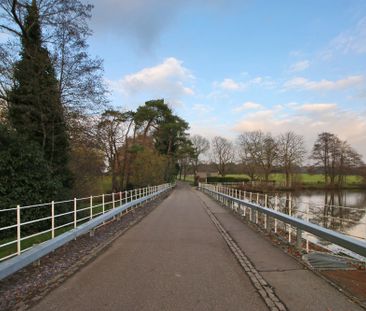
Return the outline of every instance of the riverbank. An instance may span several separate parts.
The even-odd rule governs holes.
[[[269,175],[269,182],[257,181],[252,181],[248,175],[244,174],[228,174],[223,177],[220,176],[210,177],[206,180],[210,183],[240,183],[248,191],[266,191],[264,192],[273,191],[290,191],[313,190],[327,190],[331,191],[350,190],[366,190],[366,180],[364,180],[362,176],[356,175],[349,175],[345,176],[343,185],[334,184],[334,185],[326,184],[324,174],[315,174],[303,173],[295,174],[293,178],[292,186],[286,186],[286,182],[285,175],[280,173],[279,173]],[[187,175],[185,181],[192,182],[194,181],[194,175]]]

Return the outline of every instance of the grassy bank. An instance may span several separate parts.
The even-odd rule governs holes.
[[[320,189],[327,188],[330,186],[325,184],[325,178],[323,174],[315,174],[301,173],[299,174],[295,174],[294,179],[294,183],[304,188],[309,188]],[[355,189],[364,188],[365,186],[364,182],[362,177],[357,175],[349,175],[345,177],[345,185],[341,188],[350,189]],[[285,183],[286,179],[285,174],[277,173],[270,175],[269,180],[274,182],[280,185]],[[249,176],[245,174],[228,174],[224,177],[228,177],[240,181],[245,178],[250,180]],[[185,181],[193,181],[193,175],[188,175]]]

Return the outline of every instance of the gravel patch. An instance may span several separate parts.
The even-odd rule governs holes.
[[[26,310],[44,297],[48,292],[57,287],[68,278],[106,249],[112,242],[147,215],[165,199],[170,193],[166,193],[158,198],[134,209],[130,210],[119,219],[117,218],[107,224],[96,229],[93,235],[86,234],[68,243],[49,254],[41,258],[40,262],[30,265],[5,279],[0,282],[0,310]]]

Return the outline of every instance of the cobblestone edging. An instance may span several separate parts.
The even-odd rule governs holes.
[[[241,266],[249,277],[252,283],[268,307],[272,311],[287,311],[287,309],[283,302],[278,298],[273,289],[254,267],[248,258],[229,234],[224,228],[218,220],[205,203],[202,201],[204,207],[210,218],[215,225]]]
[[[130,210],[121,217],[109,223],[96,229],[94,235],[90,236],[86,234],[75,240],[70,242],[48,255],[42,258],[39,266],[31,265],[23,269],[0,282],[0,310],[10,310],[19,311],[28,310],[42,299],[50,292],[62,284],[67,279],[93,260],[101,253],[107,249],[111,244],[133,226],[139,222],[166,198],[172,192],[169,192],[156,199],[134,209]]]

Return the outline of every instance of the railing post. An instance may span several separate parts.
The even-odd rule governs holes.
[[[278,197],[276,194],[275,199],[275,208],[274,206],[275,211],[278,211]],[[274,222],[274,232],[277,233],[277,220],[275,217]]]
[[[264,214],[264,228],[267,229],[268,229],[268,227],[267,214]],[[264,199],[264,207],[267,208],[268,208],[268,196],[269,195],[265,194]]]
[[[112,196],[112,208],[115,209],[115,194],[113,191]]]
[[[77,200],[78,199],[74,198],[74,228],[78,227],[77,226]]]
[[[300,228],[296,228],[296,248],[299,250],[301,250],[302,246],[302,230]]]
[[[309,235],[307,231],[306,234],[306,252],[309,253],[309,242],[308,235]],[[306,221],[309,222],[309,206],[307,203],[306,214]]]
[[[119,195],[119,201],[121,207],[122,205],[122,193],[120,190]]]
[[[17,210],[16,208],[17,214],[17,254],[20,255],[21,253],[21,224],[20,209],[20,205],[17,205]]]
[[[252,208],[250,208],[249,213],[249,221],[252,222],[253,220],[253,215],[254,213]],[[249,202],[252,203],[252,192],[250,192],[249,195]]]
[[[256,218],[255,223],[258,224],[259,218],[258,220],[259,216],[259,213],[257,209],[256,212]],[[259,205],[259,192],[257,192],[256,197],[256,204]]]
[[[102,212],[104,215],[105,211],[105,196],[106,195],[102,194]]]
[[[90,196],[90,219],[92,219],[93,215],[93,196]]]
[[[55,236],[55,211],[54,206],[55,208],[54,201],[52,201],[51,204],[51,234],[52,240]]]
[[[291,230],[292,232],[291,226],[292,225],[288,224],[288,242],[291,243]],[[292,201],[290,197],[289,200],[289,216],[292,216]]]

